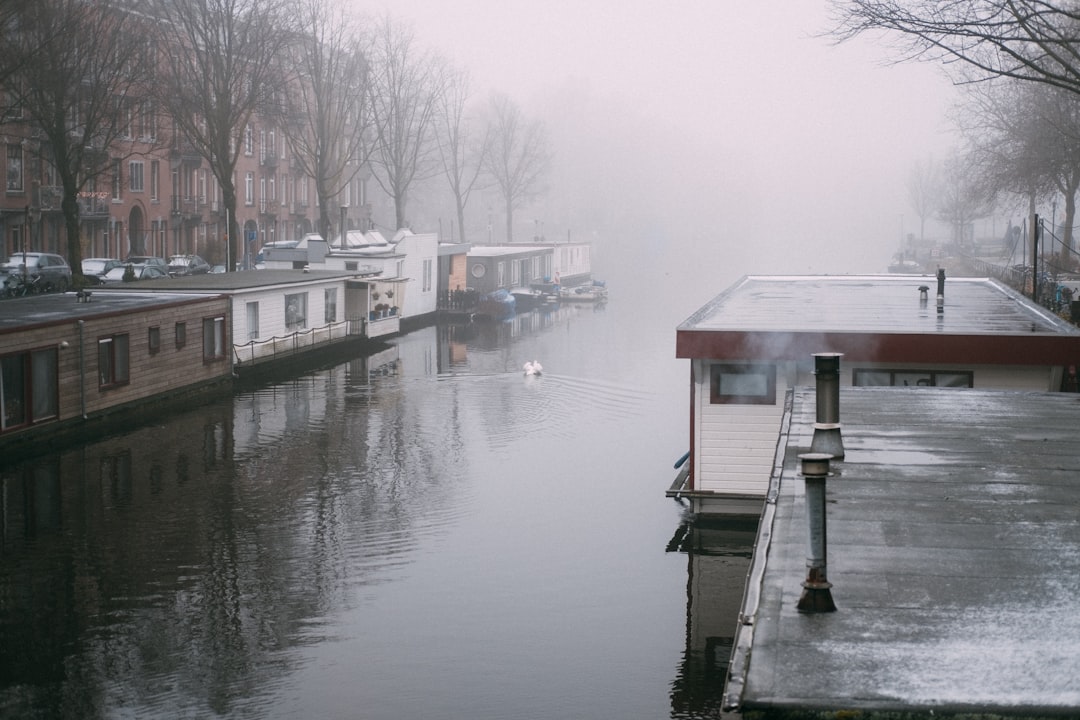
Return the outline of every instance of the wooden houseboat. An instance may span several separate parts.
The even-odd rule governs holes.
[[[946,278],[943,270],[937,277],[913,275],[817,276],[747,276],[704,306],[676,329],[676,356],[690,360],[690,449],[668,496],[688,500],[694,514],[759,514],[775,458],[779,426],[789,388],[814,384],[814,354],[839,354],[839,385],[979,388],[1043,391],[1076,390],[1080,358],[1080,330],[1006,286],[987,278]]]
[[[231,391],[233,362],[229,344],[229,297],[215,293],[171,293],[137,294],[101,290],[91,292],[44,295],[0,301],[0,449],[6,460],[48,438],[67,433],[99,432],[110,423],[138,416],[140,410],[160,411],[162,401],[188,400],[205,392]]]

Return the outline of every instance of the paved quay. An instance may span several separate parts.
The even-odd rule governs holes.
[[[839,396],[844,458],[833,463],[826,483],[827,575],[836,612],[800,613],[796,608],[807,574],[808,539],[804,487],[798,455],[810,451],[816,407],[813,387],[793,391],[748,581],[725,698],[726,709],[763,717],[806,717],[810,714],[920,718],[966,713],[982,717],[1080,717],[1080,396],[1073,394],[919,388],[843,388]]]

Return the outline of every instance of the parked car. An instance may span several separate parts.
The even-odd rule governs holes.
[[[126,273],[131,269],[131,275],[130,280],[145,280],[168,277],[167,273],[159,267],[155,265],[143,265],[125,264],[112,269],[102,277],[102,283],[107,284],[124,282]]]
[[[2,267],[3,272],[12,276],[23,275],[29,280],[33,280],[40,292],[64,292],[70,287],[72,277],[71,268],[63,257],[55,254],[39,252],[25,252],[12,254]]]
[[[208,273],[210,269],[210,265],[198,255],[175,255],[170,257],[168,265],[168,274],[172,276],[181,276],[203,274]]]
[[[151,265],[159,267],[164,273],[169,274],[168,263],[163,257],[140,255],[129,255],[124,262],[128,264],[139,265]]]
[[[89,284],[101,284],[101,278],[110,270],[117,267],[122,267],[123,263],[120,260],[111,258],[86,258],[81,261],[81,267],[83,275]]]
[[[225,274],[227,269],[225,265],[213,265],[209,271],[210,274]]]

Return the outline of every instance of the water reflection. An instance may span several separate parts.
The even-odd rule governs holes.
[[[757,518],[733,518],[681,524],[669,543],[668,551],[687,555],[687,619],[686,646],[671,692],[672,718],[720,717],[724,687],[754,539],[757,529]]]
[[[411,333],[383,352],[230,397],[94,443],[60,449],[0,472],[0,716],[85,718],[122,716],[327,717],[405,717],[686,717],[709,704],[721,633],[703,596],[736,572],[708,553],[712,536],[687,534],[688,568],[659,552],[679,511],[662,494],[671,455],[684,444],[683,367],[672,382],[656,369],[672,359],[662,341],[643,345],[608,314],[577,307],[497,323],[431,327]],[[543,378],[524,378],[520,365],[530,358],[545,362]]]

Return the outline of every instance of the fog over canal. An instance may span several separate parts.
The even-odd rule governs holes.
[[[674,327],[695,309],[702,284],[684,292],[658,293],[628,276],[610,276],[611,300],[602,310],[586,305],[521,316],[508,324],[426,328],[397,338],[391,350],[251,391],[85,447],[52,450],[32,462],[0,471],[0,715],[16,717],[630,718],[687,717],[704,690],[701,659],[687,661],[688,558],[665,550],[681,524],[680,507],[662,495],[688,442],[688,366],[674,357]],[[544,376],[526,379],[520,368],[529,359],[543,363]],[[740,588],[713,588],[736,600]]]

